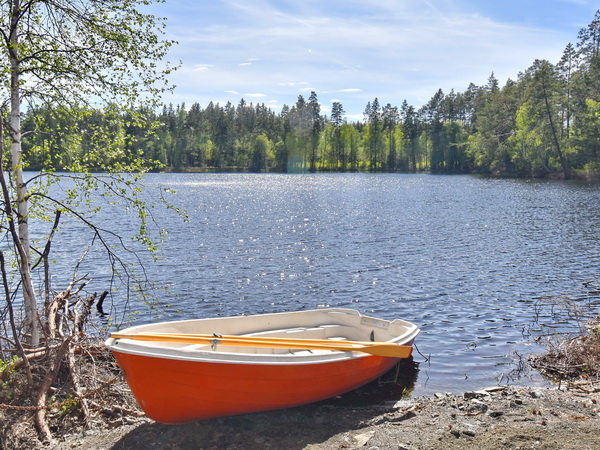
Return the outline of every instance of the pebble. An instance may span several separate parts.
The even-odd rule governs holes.
[[[475,412],[479,411],[483,413],[487,412],[488,408],[488,407],[485,403],[475,399],[476,400],[472,400],[469,406],[469,412]]]
[[[411,399],[403,399],[394,403],[393,406],[394,409],[403,409],[408,408],[414,405],[415,401]]]
[[[375,431],[371,431],[364,433],[353,436],[354,439],[358,448],[366,445],[368,441],[372,438],[375,433]]]
[[[492,393],[504,391],[506,390],[506,387],[502,386],[494,386],[490,387],[484,388],[481,390],[489,393]]]
[[[464,399],[472,399],[490,397],[490,393],[484,390],[477,390],[479,391],[465,392],[463,395]]]

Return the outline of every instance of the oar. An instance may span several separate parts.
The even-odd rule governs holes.
[[[336,344],[356,346],[357,345],[366,346],[384,344],[393,344],[389,342],[359,341],[350,340],[320,339],[298,338],[275,337],[273,336],[251,335],[232,335],[210,334],[180,333],[146,333],[142,332],[140,335],[168,336],[189,337],[214,340],[224,339],[244,341],[269,342],[296,342],[304,344],[324,344],[322,345]]]
[[[356,346],[390,345],[397,346],[399,345],[388,342],[358,341],[319,339],[293,338],[288,338],[257,336],[223,335],[219,334],[201,334],[187,333],[183,334],[177,333],[141,333],[135,336],[154,336],[168,339],[173,338],[182,338],[187,343],[189,338],[205,341],[210,341],[211,344],[217,344],[224,340],[237,343],[248,343],[254,346],[257,344],[298,344],[303,346],[309,344],[330,346],[330,345],[355,347]],[[122,335],[125,336],[134,336],[132,335]],[[152,339],[155,340],[163,340],[161,339]]]
[[[167,333],[145,334],[126,334],[112,333],[111,337],[115,339],[128,339],[148,341],[171,342],[194,344],[203,343],[214,345],[220,345],[277,348],[299,349],[310,350],[357,351],[373,355],[400,358],[409,358],[412,352],[412,347],[386,342],[340,341],[335,341],[324,339],[304,339],[274,338],[254,336],[217,336],[206,334],[173,334]]]

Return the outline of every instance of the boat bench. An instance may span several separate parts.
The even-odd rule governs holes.
[[[345,336],[344,329],[348,330],[352,330],[352,327],[335,324],[323,325],[320,326],[307,328],[303,327],[297,327],[285,329],[279,329],[246,334],[243,336],[272,337],[298,339],[318,339],[341,340],[345,340],[349,339]]]
[[[297,339],[326,339],[334,341],[339,341],[348,340],[348,337],[344,335],[349,331],[354,331],[352,327],[335,324],[327,324],[319,326],[306,328],[304,327],[298,327],[283,329],[278,329],[253,333],[248,333],[240,336],[249,337],[253,336],[260,337],[271,337]],[[278,354],[308,352],[307,350],[263,347],[248,347],[222,346],[218,348],[223,352],[246,353],[273,354]],[[191,344],[180,348],[184,350],[192,351],[196,350],[205,350],[211,346],[204,344]],[[328,350],[312,350],[311,353],[322,352],[328,352]]]
[[[334,341],[341,341],[348,340],[348,332],[356,331],[352,327],[336,324],[325,324],[314,327],[298,327],[283,329],[278,329],[253,333],[244,334],[244,336],[271,337],[297,339],[326,339]],[[311,350],[295,349],[275,348],[261,347],[247,348],[249,347],[242,348],[238,347],[236,351],[248,353],[273,354],[297,354],[308,353],[313,354],[322,353],[326,354],[330,350]]]

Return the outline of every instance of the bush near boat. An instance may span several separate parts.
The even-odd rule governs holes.
[[[530,364],[544,375],[561,385],[566,383],[568,385],[574,384],[582,388],[588,385],[591,389],[600,388],[600,316],[586,324],[586,333],[567,339],[559,341],[557,345],[552,345],[545,354],[529,356]]]

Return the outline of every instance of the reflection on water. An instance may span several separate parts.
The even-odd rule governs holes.
[[[414,391],[417,395],[440,391],[458,391],[513,381],[520,363],[514,352],[524,355],[539,349],[530,335],[550,326],[567,327],[572,325],[557,319],[555,307],[543,299],[570,298],[581,304],[594,304],[582,283],[600,277],[600,190],[596,184],[486,179],[478,177],[381,174],[282,175],[270,174],[153,174],[146,179],[150,186],[171,187],[178,192],[172,201],[189,212],[189,224],[165,215],[171,236],[158,263],[148,259],[146,270],[150,281],[168,290],[159,299],[172,307],[168,318],[189,318],[274,312],[323,307],[349,307],[387,319],[402,317],[421,326],[414,359],[420,365]],[[117,230],[131,228],[129,216],[116,209],[105,209],[98,218]],[[84,236],[72,232],[59,249],[66,254],[82,247]],[[143,314],[137,321],[155,321],[153,314]],[[101,284],[108,274],[99,274],[94,281]],[[112,312],[122,309],[117,296]],[[94,270],[102,267],[101,260],[96,260]],[[159,220],[164,212],[156,210]]]
[[[339,396],[321,401],[320,404],[336,406],[340,405],[349,406],[362,406],[366,404],[376,404],[384,402],[395,402],[411,396],[415,389],[415,385],[419,372],[419,363],[415,362],[413,357],[401,360],[396,366],[376,380],[355,390]]]

